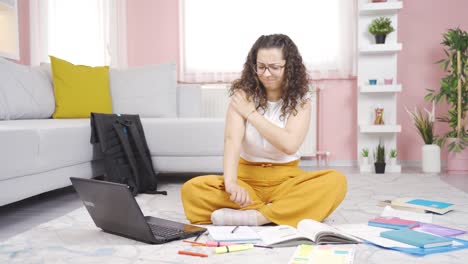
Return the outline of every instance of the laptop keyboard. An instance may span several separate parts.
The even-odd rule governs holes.
[[[149,223],[148,223],[152,232],[155,236],[164,237],[169,237],[179,236],[185,233],[183,232],[185,231],[174,228],[156,225]]]

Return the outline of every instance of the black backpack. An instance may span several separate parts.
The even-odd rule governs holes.
[[[91,143],[93,144],[95,153],[102,153],[105,161],[105,173],[102,180],[128,185],[135,196],[139,193],[162,194],[167,195],[167,191],[157,191],[157,176],[154,171],[149,150],[147,144],[139,115],[126,115],[91,113]]]

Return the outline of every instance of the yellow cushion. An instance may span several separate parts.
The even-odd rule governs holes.
[[[76,65],[56,57],[50,56],[51,61],[54,89],[55,102],[56,106],[53,118],[90,118],[90,112],[107,113],[112,113],[112,108],[109,84],[109,66],[96,67],[92,67],[80,65]]]

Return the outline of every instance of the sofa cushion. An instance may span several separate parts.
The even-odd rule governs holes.
[[[78,164],[91,161],[93,156],[93,149],[90,143],[90,119],[44,119],[42,120],[26,120],[4,121],[0,122],[0,144],[2,148],[9,151],[0,151],[0,156],[3,166],[0,166],[0,180],[26,175]]]
[[[184,118],[192,118],[201,117],[202,102],[202,98],[201,87],[199,84],[184,84],[177,86],[177,105],[178,111],[177,116]]]
[[[56,57],[50,56],[51,61],[54,86],[54,90],[56,107],[53,118],[89,118],[91,112],[108,113],[112,113],[112,107],[109,86],[109,70],[108,66],[98,67],[92,67],[80,65],[76,65]]]
[[[110,82],[113,108],[114,113],[127,114],[138,114],[142,117],[177,117],[177,108],[176,99],[177,87],[176,66],[174,62],[168,64],[150,65],[146,66],[120,70],[121,69],[110,69]]]
[[[222,156],[224,144],[224,119],[200,118],[142,118],[142,123],[149,148],[152,156]]]
[[[0,58],[0,120],[19,119],[31,119],[48,118],[52,116],[55,108],[55,104],[52,84],[46,73],[39,67],[31,67],[19,64]]]

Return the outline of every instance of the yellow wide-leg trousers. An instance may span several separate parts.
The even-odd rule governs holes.
[[[242,208],[230,200],[230,194],[225,191],[223,176],[215,175],[209,175],[192,178],[183,185],[181,191],[182,201],[187,219],[194,224],[211,224],[211,215],[213,211],[222,208],[228,208],[244,210],[257,210],[266,218],[276,224],[284,224],[296,227],[299,221],[303,219],[312,219],[320,222],[333,212],[345,197],[347,189],[346,176],[335,170],[325,170],[308,172],[301,170],[298,166],[299,160],[286,163],[272,163],[250,162],[240,158],[238,169],[238,184],[244,187],[248,192],[254,204]]]

